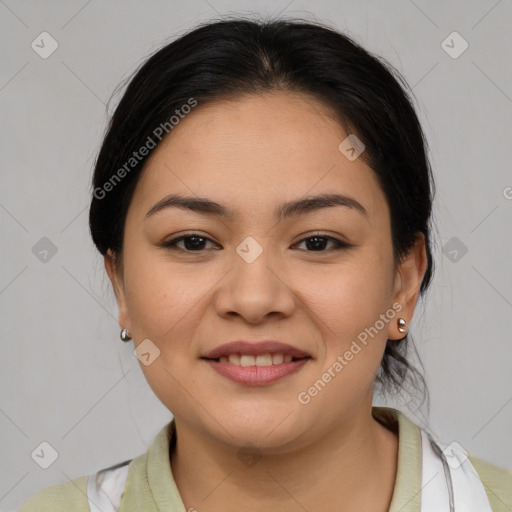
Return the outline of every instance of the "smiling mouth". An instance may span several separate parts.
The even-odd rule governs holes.
[[[243,354],[234,354],[221,356],[218,358],[209,358],[203,357],[202,359],[213,362],[224,363],[228,363],[235,366],[248,367],[254,366],[259,367],[266,367],[283,364],[290,363],[297,361],[311,359],[311,356],[299,357],[295,357],[289,354],[279,353],[269,353],[257,355]]]

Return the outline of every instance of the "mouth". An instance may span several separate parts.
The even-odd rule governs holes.
[[[312,359],[311,355],[293,346],[279,342],[271,341],[256,343],[251,343],[243,341],[239,341],[220,346],[201,357],[213,370],[225,377],[240,384],[254,386],[271,384],[288,376],[295,373]]]
[[[232,354],[220,356],[219,358],[209,358],[203,357],[202,359],[209,361],[221,363],[228,363],[232,365],[244,367],[250,367],[254,366],[261,367],[266,367],[299,361],[312,358],[310,356],[300,357],[295,357],[289,354],[281,353],[266,353],[258,355],[243,354],[237,353],[232,353]]]

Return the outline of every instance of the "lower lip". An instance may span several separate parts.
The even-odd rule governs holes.
[[[271,384],[278,381],[283,378],[299,371],[310,359],[307,358],[294,361],[268,366],[253,366],[245,367],[232,364],[228,362],[220,362],[212,360],[205,360],[215,371],[235,382],[251,386],[258,386]]]

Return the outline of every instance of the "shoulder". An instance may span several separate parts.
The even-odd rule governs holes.
[[[483,484],[494,512],[509,512],[512,508],[512,471],[499,467],[477,457],[471,455],[467,456],[477,472]]]
[[[45,488],[36,493],[21,505],[16,512],[89,512],[89,506],[86,494],[87,482],[88,476],[82,476],[72,480]]]

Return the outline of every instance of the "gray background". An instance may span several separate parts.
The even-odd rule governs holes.
[[[418,306],[412,328],[426,371],[432,402],[430,418],[414,408],[408,415],[418,423],[425,424],[445,443],[456,440],[470,452],[512,470],[512,388],[510,323],[512,303],[512,177],[510,166],[512,96],[511,47],[512,1],[502,0],[436,2],[423,0],[367,1],[235,1],[213,0],[132,2],[0,0],[0,101],[2,116],[0,195],[1,264],[0,269],[1,394],[0,411],[1,447],[0,510],[11,509],[41,488],[91,472],[142,453],[171,415],[148,388],[130,344],[120,342],[115,299],[88,234],[87,211],[91,171],[107,119],[105,106],[116,85],[129,75],[150,52],[203,20],[230,13],[273,13],[328,21],[395,65],[414,89],[418,111],[429,141],[438,190],[436,201],[436,275],[425,305]],[[60,46],[49,58],[43,60],[30,46],[43,30],[49,32]],[[57,460],[45,471],[30,456],[43,440],[49,442],[59,454]],[[450,57],[441,43],[456,30],[470,45],[457,59]],[[45,237],[52,241],[58,252],[45,254]],[[398,406],[405,412],[412,408],[405,397]]]

